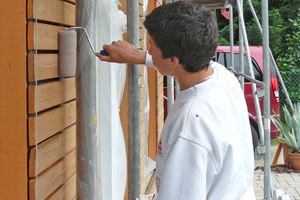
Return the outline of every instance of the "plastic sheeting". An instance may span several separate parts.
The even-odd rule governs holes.
[[[126,186],[126,154],[125,143],[119,115],[119,108],[122,97],[126,75],[126,67],[125,65],[100,62],[97,58],[91,51],[88,43],[82,32],[78,31],[77,68],[76,80],[77,98],[77,199],[99,200],[103,199],[118,200],[124,198]],[[108,44],[115,40],[122,40],[122,27],[124,26],[124,20],[120,20],[118,8],[118,1],[113,0],[77,0],[77,17],[76,26],[81,26],[86,28],[97,52],[102,48],[103,44]]]
[[[77,193],[77,197],[79,200],[84,199],[101,199],[100,153],[99,139],[96,120],[97,116],[96,107],[96,60],[94,55],[92,52],[84,34],[82,31],[77,31],[77,58],[76,81],[76,86],[77,118]],[[81,26],[86,28],[94,45],[95,43],[95,30],[94,26],[95,20],[95,1],[78,0],[76,8],[77,12],[76,26]]]
[[[126,187],[127,164],[125,143],[119,113],[119,108],[122,98],[126,76],[126,65],[113,63],[101,62],[99,61],[97,65],[98,66],[97,95],[97,106],[99,129],[101,137],[101,148],[102,176],[102,198],[104,199],[119,200],[124,198]],[[109,44],[113,41],[119,40],[123,40],[122,35],[126,26],[126,17],[122,12],[118,10],[118,0],[102,0],[97,2],[96,6],[97,12],[96,32],[97,34],[97,47],[101,48],[105,44]]]

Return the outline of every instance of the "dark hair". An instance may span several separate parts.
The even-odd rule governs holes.
[[[188,2],[179,1],[172,3],[166,4],[156,8],[146,18],[144,25],[152,39],[153,39],[156,45],[162,52],[162,58],[171,58],[176,57],[179,59],[179,63],[189,72],[197,72],[209,66],[209,62],[213,57],[218,44],[218,30],[216,17],[213,11],[206,9],[203,5],[199,5]]]

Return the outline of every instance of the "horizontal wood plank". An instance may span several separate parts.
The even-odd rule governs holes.
[[[75,199],[76,195],[76,174],[74,173],[69,179],[66,183],[59,188],[52,194],[45,200],[71,200]]]
[[[145,65],[140,65],[140,75],[144,75],[145,69]]]
[[[143,7],[144,6],[139,5],[139,16],[142,17],[144,16]]]
[[[58,54],[29,54],[28,57],[28,82],[32,82],[40,80],[50,79],[59,77],[58,70]]]
[[[145,87],[145,84],[144,86],[145,82],[145,77],[142,73],[140,76],[140,87]]]
[[[160,101],[158,100],[163,99],[163,90],[159,90],[161,91],[158,91],[157,97],[157,101]]]
[[[144,38],[144,29],[139,29],[139,40],[142,40],[143,42]]]
[[[52,165],[54,166],[37,177],[37,179],[33,179],[29,181],[29,194],[30,200],[40,199],[44,199],[46,198],[51,194],[58,188],[68,180],[70,176],[74,174],[76,170],[76,151],[74,150],[69,154],[61,160],[54,165]],[[38,184],[35,184],[37,180]]]
[[[141,86],[140,89],[140,97],[142,100],[145,96],[145,86]]]
[[[160,136],[161,132],[163,128],[164,122],[163,120],[158,120],[157,123],[157,131],[159,136],[158,139]]]
[[[75,5],[59,0],[28,0],[28,19],[35,19],[42,20],[48,22],[56,23],[69,26],[75,26],[75,14],[76,9]]]
[[[62,1],[68,2],[74,4],[76,3],[76,0],[64,0]]]
[[[142,121],[140,124],[141,135],[143,140],[145,140],[144,135],[145,137],[145,121]]]
[[[140,122],[143,122],[145,119],[145,110],[142,110],[140,113]],[[142,131],[142,130],[141,129],[141,131]]]
[[[33,177],[37,174],[39,174],[66,154],[76,147],[76,125],[73,125],[60,133],[43,142],[36,147],[38,148],[35,147],[30,150],[29,161],[29,177]]]
[[[140,111],[142,111],[144,109],[145,105],[145,101],[146,100],[142,99],[140,101]]]
[[[159,83],[163,82],[163,75],[160,75],[158,72],[157,81],[158,85]]]
[[[29,113],[33,113],[41,111],[52,107],[66,102],[72,100],[76,98],[75,77],[72,78],[64,79],[57,81],[53,81],[36,85],[32,85],[28,87],[28,97]]]
[[[143,24],[145,20],[144,19],[143,17],[139,17],[139,27],[140,29],[144,29],[144,24]]]
[[[139,41],[140,48],[143,48],[141,49],[146,50],[144,45],[144,41]]]
[[[29,117],[28,121],[29,135],[29,145],[35,145],[59,132],[64,129],[73,124],[76,122],[76,102],[75,100],[73,101],[68,103],[60,106],[38,115],[37,117]]]
[[[67,28],[62,27],[58,26],[40,23],[29,22],[28,25],[28,50],[36,50],[34,49],[41,50],[58,50],[58,35],[59,31],[66,30]]]
[[[158,118],[159,118],[164,115],[164,111],[165,110],[162,109],[158,110],[157,114]],[[160,104],[159,103],[159,105],[160,105]],[[162,108],[163,108],[163,107],[162,106]]]
[[[165,100],[166,99],[162,98],[158,100],[157,103],[157,110],[158,108],[157,113],[160,113],[164,111],[164,106]]]

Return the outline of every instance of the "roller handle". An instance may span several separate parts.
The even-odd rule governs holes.
[[[99,53],[100,55],[105,56],[109,56],[109,53],[105,50],[101,50]],[[136,49],[143,50],[142,48],[138,48]]]

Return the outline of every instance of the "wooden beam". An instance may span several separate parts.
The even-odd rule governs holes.
[[[275,156],[274,156],[272,164],[277,164],[279,158],[282,148],[282,143],[280,139],[279,144],[276,151]]]
[[[141,49],[142,48],[144,50],[145,50],[144,41],[139,41],[139,45]]]
[[[143,74],[141,74],[140,77],[140,87],[145,87],[145,78]],[[140,95],[143,96],[145,95]]]
[[[29,54],[28,57],[28,82],[32,82],[40,80],[50,79],[59,77],[58,72],[58,54],[54,54],[52,53],[50,54]]]
[[[144,75],[145,66],[144,65],[140,65],[140,75]]]
[[[74,150],[69,154],[61,160],[54,164],[53,167],[43,173],[36,178],[38,179],[33,179],[29,181],[29,196],[30,200],[40,199],[44,199],[46,198],[67,181],[70,176],[75,173],[76,169],[76,151]],[[38,184],[35,183],[38,182]]]
[[[142,17],[144,16],[143,7],[144,6],[139,5],[139,16]]]
[[[144,96],[145,92],[145,88],[146,87],[142,86],[140,88],[140,98],[143,99],[145,95]]]
[[[144,29],[139,29],[139,40],[144,40]]]
[[[52,194],[45,200],[71,200],[75,199],[76,195],[76,174],[74,173],[69,179],[66,183],[59,188]]]
[[[57,0],[28,0],[28,19],[36,19],[44,21],[49,22],[60,24],[68,26],[75,26],[75,14],[76,9],[75,5],[63,1]]]
[[[76,4],[76,0],[64,0],[62,1],[68,2],[74,4]]]
[[[27,165],[27,100],[26,95],[27,91],[26,70],[26,56],[27,52],[26,43],[26,1],[22,0],[14,1],[9,0],[7,1],[1,1],[0,10],[0,30],[0,45],[1,49],[0,60],[0,119],[0,194],[0,199],[27,199],[28,194]]]
[[[139,17],[139,27],[140,29],[144,29],[144,24],[143,24],[145,20],[143,19],[145,18]]]
[[[58,26],[40,23],[29,22],[28,25],[28,50],[36,50],[34,49],[41,50],[58,50],[58,35],[59,31],[64,30],[66,30],[66,28]]]
[[[142,111],[144,109],[145,105],[145,101],[146,100],[142,99],[140,101],[140,111]]]
[[[37,148],[35,147],[30,150],[29,161],[29,177],[33,177],[37,174],[39,174],[51,165],[61,158],[70,151],[76,147],[76,126],[74,125],[60,133],[42,143],[37,146]]]
[[[76,98],[75,78],[69,78],[61,80],[49,82],[36,85],[32,85],[28,87],[28,95],[29,113],[33,113],[41,111],[52,107],[66,102],[72,100]]]
[[[163,100],[163,94],[164,96],[163,91],[164,90],[160,90],[159,92],[158,90],[157,98],[157,102],[159,102],[162,98]]]
[[[33,116],[28,118],[29,138],[29,145],[35,145],[40,142],[50,137],[69,126],[75,123],[76,121],[76,101],[73,101],[66,104],[60,106],[38,115],[37,117]]]
[[[151,124],[149,127],[148,140],[149,138],[148,145],[148,156],[155,161],[156,159],[157,139],[157,122],[156,112],[157,108],[156,105],[157,101],[156,88],[156,75],[154,68],[147,68],[148,72],[148,76],[149,94],[150,109],[149,112],[149,124]]]

